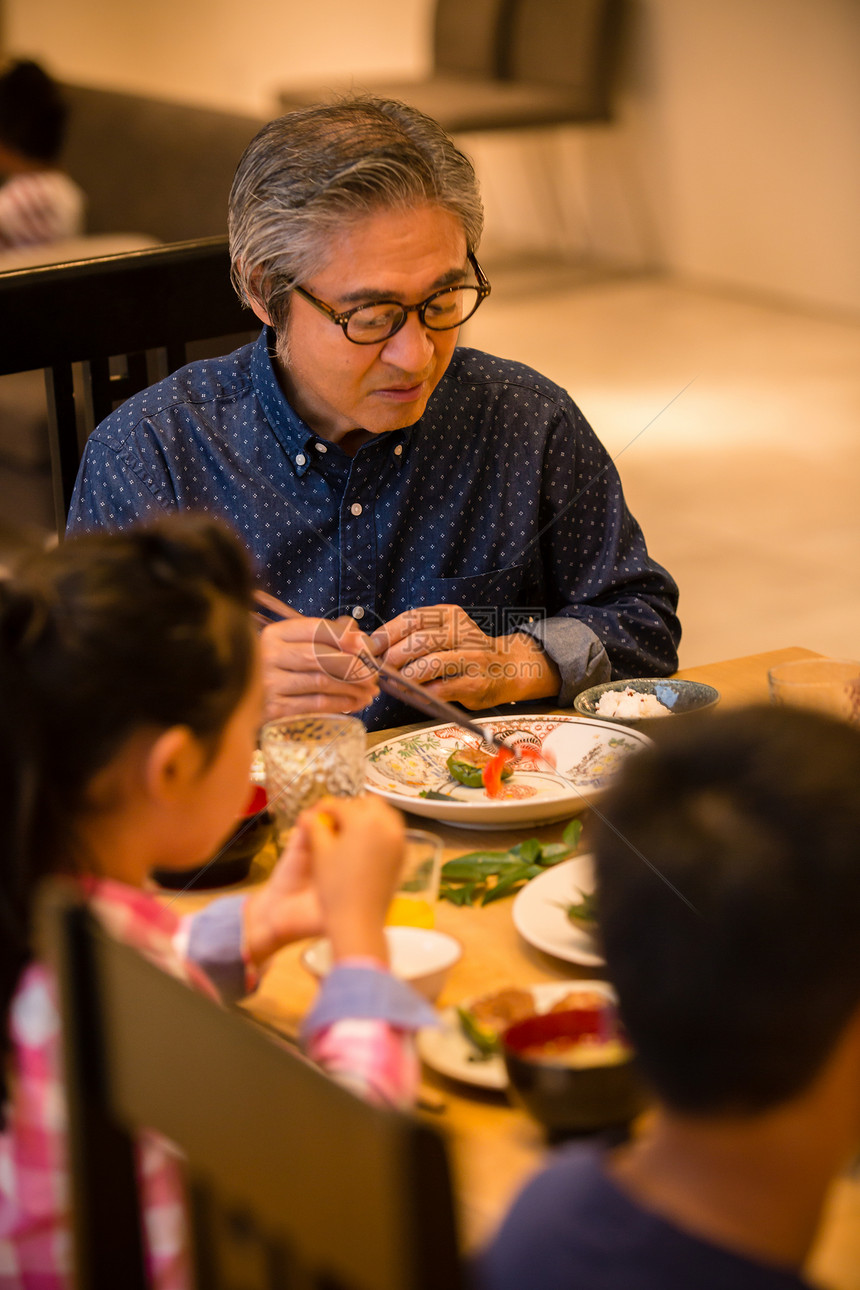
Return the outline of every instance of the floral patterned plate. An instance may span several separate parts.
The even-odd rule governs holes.
[[[455,725],[442,725],[395,737],[372,747],[366,756],[366,788],[378,793],[401,810],[468,828],[527,827],[566,819],[584,810],[603,794],[624,758],[651,743],[647,736],[614,723],[567,715],[532,715],[480,720],[496,733],[507,735],[522,731],[536,736],[555,764],[554,770],[546,763],[519,762],[511,778],[503,782],[501,797],[490,799],[483,788],[468,788],[451,779],[445,761],[456,748],[478,748],[480,741]],[[442,793],[446,797],[430,797],[427,793]]]

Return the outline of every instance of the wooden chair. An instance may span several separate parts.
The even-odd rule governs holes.
[[[0,356],[0,375],[45,368],[54,506],[58,533],[62,536],[83,446],[94,427],[124,399],[203,353],[200,342],[209,342],[207,353],[225,352],[260,329],[252,313],[241,304],[231,284],[227,239],[212,238],[0,274],[0,314],[6,322]]]
[[[460,1290],[463,1286],[445,1147],[437,1131],[410,1116],[366,1104],[240,1016],[222,1009],[109,936],[67,887],[50,883],[42,909],[42,929],[60,981],[68,1104],[77,1285],[88,1290],[141,1290],[145,1286],[133,1152],[134,1132],[144,1126],[164,1134],[184,1152],[193,1234],[193,1258],[198,1290]]]
[[[436,0],[433,33],[433,67],[428,77],[406,81],[357,81],[352,85],[286,86],[280,93],[282,112],[328,100],[348,89],[401,99],[430,115],[451,133],[520,129],[608,120],[611,112],[611,90],[623,19],[623,0]]]

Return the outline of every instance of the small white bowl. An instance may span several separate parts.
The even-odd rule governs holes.
[[[451,968],[462,957],[462,947],[454,937],[436,930],[404,926],[391,926],[384,929],[388,945],[391,970],[394,975],[407,982],[432,1003],[437,998]],[[328,974],[332,965],[330,941],[322,937],[307,947],[301,955],[301,963],[311,974],[319,978]]]

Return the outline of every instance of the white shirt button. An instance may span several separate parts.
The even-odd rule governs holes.
[[[306,456],[302,453],[298,453],[295,459],[297,466],[303,466],[306,462]]]
[[[352,611],[352,615],[357,621],[363,618],[365,611],[362,606],[358,605],[353,607]]]
[[[353,503],[350,508],[351,512],[354,516],[359,516],[362,514],[363,508],[361,504],[357,503]]]
[[[314,445],[316,451],[324,455],[327,451],[327,446],[322,443],[317,441]]]
[[[402,455],[403,449],[403,445],[399,444],[394,447],[394,454],[398,456]]]

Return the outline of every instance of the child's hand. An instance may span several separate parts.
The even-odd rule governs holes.
[[[400,814],[373,795],[357,798],[327,798],[301,814],[287,845],[265,885],[249,895],[244,908],[244,944],[250,960],[259,968],[275,951],[296,940],[325,933],[330,937],[335,960],[349,955],[370,956],[387,962],[387,949],[382,926],[402,865],[404,828]]]
[[[296,831],[303,831],[308,838],[315,884],[326,931],[331,941],[334,960],[351,956],[368,956],[387,961],[387,948],[383,930],[386,914],[401,872],[404,848],[404,825],[401,815],[378,797],[369,794],[356,798],[325,798],[299,817]]]
[[[246,953],[258,968],[277,950],[296,940],[323,933],[322,913],[313,880],[309,839],[305,830],[297,828],[292,831],[286,847],[265,884],[249,895],[244,908],[244,941]]]

